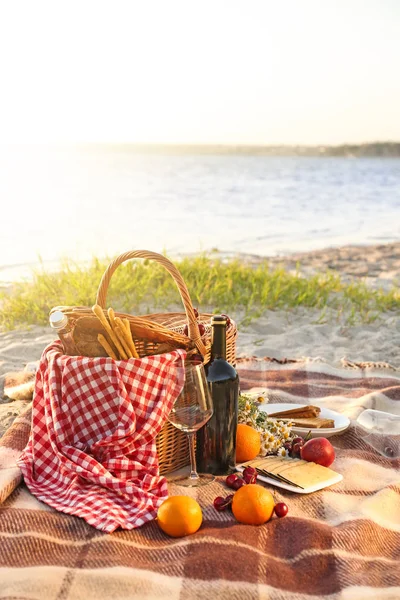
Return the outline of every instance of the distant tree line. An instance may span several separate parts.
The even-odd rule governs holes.
[[[83,148],[109,151],[111,150],[140,153],[171,154],[194,154],[227,154],[275,156],[342,157],[400,157],[400,142],[374,142],[361,144],[345,144],[336,146],[322,145],[314,146],[292,145],[273,145],[269,146],[253,145],[195,145],[139,144],[110,144],[98,145],[92,144],[80,146]]]
[[[394,142],[377,142],[373,143],[369,143],[358,145],[348,144],[337,146],[327,146],[324,154],[330,156],[340,156],[373,157],[400,157],[400,143]]]

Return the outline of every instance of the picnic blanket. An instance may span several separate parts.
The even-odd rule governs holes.
[[[230,512],[217,512],[212,505],[214,497],[229,493],[221,478],[204,488],[192,489],[169,485],[170,495],[186,494],[196,498],[203,509],[203,524],[197,533],[186,538],[172,539],[164,534],[153,521],[131,531],[118,530],[109,534],[98,531],[80,518],[55,511],[32,496],[22,482],[16,462],[28,440],[31,421],[30,409],[19,416],[0,442],[0,598],[60,599],[153,598],[226,598],[283,600],[396,599],[400,598],[400,459],[383,455],[358,436],[354,420],[363,409],[373,407],[400,415],[400,372],[388,369],[362,368],[342,369],[311,361],[299,362],[247,359],[238,363],[242,391],[252,388],[264,391],[270,402],[310,402],[345,412],[352,420],[352,425],[345,433],[330,438],[336,450],[336,459],[332,467],[345,476],[340,483],[310,495],[301,495],[270,487],[276,500],[287,502],[289,515],[258,527],[238,524]],[[396,453],[396,439],[392,448]]]

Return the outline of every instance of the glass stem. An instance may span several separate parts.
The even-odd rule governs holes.
[[[188,436],[189,447],[190,459],[191,466],[190,479],[198,479],[199,477],[197,472],[196,459],[194,441],[194,434],[195,433],[191,432],[187,434]]]

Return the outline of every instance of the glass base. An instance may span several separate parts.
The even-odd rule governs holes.
[[[210,484],[215,480],[215,476],[211,474],[199,474],[198,477],[183,476],[179,476],[168,478],[168,483],[172,483],[180,486],[191,487],[199,487]]]

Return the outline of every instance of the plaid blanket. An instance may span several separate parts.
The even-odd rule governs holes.
[[[346,413],[353,421],[346,433],[331,438],[337,455],[333,468],[344,475],[343,482],[310,495],[301,495],[270,487],[277,501],[285,501],[289,507],[289,515],[258,527],[237,524],[230,512],[217,512],[211,504],[215,496],[228,494],[221,477],[213,484],[194,490],[170,485],[170,494],[187,494],[196,498],[203,509],[203,525],[197,533],[186,538],[172,539],[160,531],[155,520],[131,531],[118,530],[110,534],[102,533],[77,517],[57,512],[33,497],[24,485],[16,461],[29,437],[31,417],[29,408],[19,416],[0,442],[0,598],[74,599],[95,600],[110,598],[225,598],[285,600],[338,599],[400,599],[400,459],[387,456],[358,435],[354,420],[364,408],[373,407],[400,415],[400,373],[395,371],[372,368],[335,369],[319,362],[288,362],[284,364],[271,360],[244,360],[238,364],[242,390],[251,388],[266,391],[270,402],[308,402],[331,407]],[[391,443],[394,457],[398,449],[394,438],[384,443]]]

